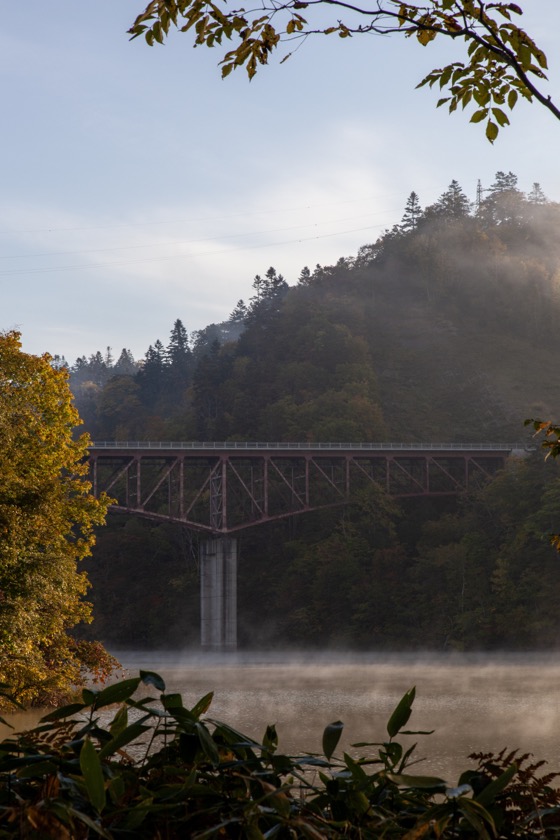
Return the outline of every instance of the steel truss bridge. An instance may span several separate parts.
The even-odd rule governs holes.
[[[178,522],[194,530],[215,536],[227,536],[248,527],[308,512],[346,504],[364,487],[376,485],[393,497],[442,496],[464,492],[491,478],[511,454],[523,456],[530,449],[525,444],[369,443],[152,442],[111,442],[94,442],[89,453],[94,494],[106,491],[116,501],[112,509],[158,520]]]

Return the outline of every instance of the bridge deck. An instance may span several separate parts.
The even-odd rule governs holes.
[[[531,448],[521,443],[411,443],[207,442],[103,441],[93,443],[90,452],[94,493],[105,491],[116,500],[116,509],[155,519],[181,522],[191,528],[212,534],[228,534],[256,524],[347,503],[364,487],[374,485],[394,497],[457,494],[487,480],[501,467],[510,454],[523,455]]]

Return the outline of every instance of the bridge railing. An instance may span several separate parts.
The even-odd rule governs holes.
[[[214,450],[227,451],[237,450],[246,451],[265,450],[276,451],[295,450],[334,451],[341,450],[388,451],[522,451],[526,452],[536,450],[536,446],[524,442],[520,443],[440,443],[356,442],[289,442],[201,441],[94,441],[90,449],[110,449],[186,450]]]

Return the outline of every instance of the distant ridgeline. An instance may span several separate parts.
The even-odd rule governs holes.
[[[422,208],[415,192],[410,193],[401,222],[350,258],[341,258],[335,265],[304,268],[294,286],[273,268],[253,280],[254,296],[246,303],[239,301],[228,321],[189,334],[180,320],[175,321],[166,347],[158,339],[138,362],[124,349],[116,362],[109,351],[78,359],[70,368],[72,389],[87,429],[96,440],[409,441],[482,442],[523,439],[525,417],[560,418],[560,381],[557,372],[560,338],[560,204],[548,201],[537,183],[523,194],[513,173],[498,172],[494,183],[471,203],[455,180],[433,206]],[[560,637],[560,623],[552,604],[558,598],[557,559],[545,535],[560,529],[560,504],[556,507],[556,466],[537,456],[514,466],[464,503],[424,501],[404,510],[393,501],[365,499],[340,517],[318,513],[306,522],[278,524],[242,538],[239,591],[240,615],[248,616],[239,634],[263,644],[349,644],[374,647],[409,646],[413,625],[415,642],[425,647],[550,646]],[[95,560],[90,571],[97,614],[94,633],[125,643],[170,643],[175,625],[182,638],[198,632],[197,600],[190,584],[197,573],[191,534],[177,534],[170,526],[118,521],[101,533]],[[147,584],[153,559],[171,564],[165,581]],[[131,589],[120,600],[120,615],[110,610],[120,575]],[[130,551],[146,573],[144,580],[123,570]],[[257,615],[261,604],[267,603],[266,615]]]

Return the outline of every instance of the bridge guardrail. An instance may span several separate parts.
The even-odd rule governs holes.
[[[538,446],[525,443],[401,443],[382,442],[378,443],[360,442],[339,443],[335,442],[262,442],[228,441],[217,442],[177,441],[95,441],[89,449],[144,449],[155,450],[159,449],[208,450],[231,450],[250,451],[267,450],[271,451],[298,450],[335,451],[339,450],[392,451],[520,451],[526,452],[536,450]]]

